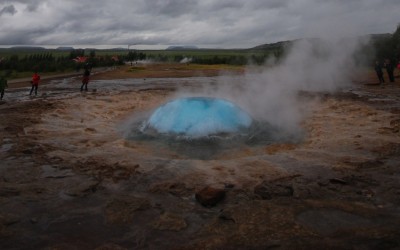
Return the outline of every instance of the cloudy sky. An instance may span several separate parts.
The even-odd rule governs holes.
[[[139,47],[148,46],[152,47],[174,45],[195,45],[201,47],[237,48],[247,48],[267,43],[306,37],[361,35],[375,33],[393,33],[400,22],[400,0],[0,0],[0,45],[113,45],[126,46],[130,44]]]

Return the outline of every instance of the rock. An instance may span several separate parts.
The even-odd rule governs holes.
[[[225,195],[225,191],[222,189],[214,188],[209,186],[204,188],[195,194],[195,197],[198,202],[204,206],[208,207],[209,206],[214,206],[219,202],[224,199]]]
[[[335,184],[339,184],[346,185],[347,183],[345,180],[337,178],[332,178],[328,180],[331,182],[329,183]]]
[[[94,128],[85,128],[85,132],[96,132],[96,129]]]
[[[230,183],[225,183],[224,185],[226,189],[231,189],[235,187],[235,185]]]
[[[235,218],[234,220],[233,215],[231,211],[230,210],[226,210],[222,209],[219,214],[218,217],[218,218],[222,220],[235,222]]]
[[[159,230],[179,231],[180,231],[188,226],[186,222],[183,218],[176,214],[175,214],[167,212],[159,216],[158,220],[153,222],[153,227]]]
[[[294,190],[292,186],[292,185],[287,184],[271,183],[264,181],[264,182],[258,185],[254,188],[254,193],[259,196],[263,199],[267,199],[267,200],[271,199],[275,197],[288,196],[293,196]]]
[[[33,151],[28,149],[24,150],[23,149],[22,153],[27,154],[33,154]]]

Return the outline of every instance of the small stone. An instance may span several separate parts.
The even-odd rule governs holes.
[[[231,221],[235,222],[235,221],[231,212],[232,211],[224,210],[222,209],[220,212],[219,216],[218,217],[219,219],[227,221]]]
[[[225,191],[222,189],[214,188],[209,186],[204,188],[195,194],[195,197],[198,202],[204,206],[208,207],[210,206],[214,206],[219,202],[224,199],[225,195]]]
[[[337,178],[332,178],[328,180],[333,184],[339,184],[346,185],[347,183],[345,180]]]
[[[86,127],[85,132],[96,132],[96,129],[92,128],[87,128]]]
[[[33,151],[28,149],[24,150],[23,149],[22,153],[27,154],[33,154]]]

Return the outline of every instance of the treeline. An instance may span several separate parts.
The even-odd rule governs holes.
[[[40,54],[34,54],[27,56],[21,57],[17,55],[12,55],[8,58],[1,61],[0,65],[0,69],[6,71],[9,75],[13,71],[21,72],[28,71],[53,72],[58,71],[62,71],[74,68],[76,63],[68,58],[66,57],[55,57],[50,53],[44,53]]]
[[[375,64],[375,60],[382,62],[388,59],[397,64],[400,60],[400,24],[396,30],[393,34],[389,34],[371,35],[369,38],[369,42],[361,46],[356,52],[354,56],[357,64],[366,65],[370,66]]]
[[[31,72],[35,71],[42,72],[61,72],[81,69],[85,63],[89,63],[94,67],[100,67],[115,66],[124,62],[118,57],[109,55],[97,56],[95,50],[90,51],[87,56],[84,49],[78,49],[76,50],[72,50],[68,53],[60,54],[59,52],[57,56],[50,52],[44,52],[31,54],[22,56],[18,54],[12,54],[7,57],[0,58],[0,70],[4,72],[6,76],[10,76],[16,72]],[[86,57],[84,61],[75,60],[79,57]]]
[[[375,39],[373,42],[374,47],[376,52],[376,59],[379,60],[389,59],[396,62],[400,59],[400,25],[398,25],[396,31],[392,34],[390,34],[379,39]]]

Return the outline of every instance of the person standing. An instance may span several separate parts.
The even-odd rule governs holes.
[[[400,77],[400,62],[399,60],[397,65],[398,73],[398,77]]]
[[[31,83],[32,85],[30,92],[30,94],[31,96],[33,92],[35,89],[35,97],[37,94],[38,86],[40,81],[40,77],[36,71],[32,77]]]
[[[88,91],[88,87],[87,86],[89,82],[90,72],[91,74],[90,69],[88,65],[86,68],[85,66],[85,69],[82,80],[82,84],[80,90],[81,91],[86,90],[84,91]]]
[[[374,68],[379,80],[379,82],[381,85],[385,82],[384,80],[382,67],[381,63],[377,60],[375,63],[375,67]]]
[[[385,66],[390,82],[394,83],[394,65],[392,64],[390,59],[386,59],[385,62]]]
[[[0,100],[2,100],[4,95],[5,88],[9,87],[8,86],[7,81],[5,78],[6,77],[0,76],[0,91],[1,93],[0,98],[1,96]]]

